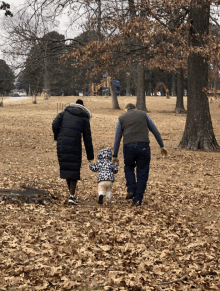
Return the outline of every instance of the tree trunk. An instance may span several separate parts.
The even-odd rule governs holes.
[[[214,90],[217,90],[218,88],[217,89],[218,85],[217,87],[218,79],[218,72],[215,67],[215,70],[214,75],[215,73],[214,78]]]
[[[130,91],[130,72],[126,72],[126,96],[130,96],[131,92]]]
[[[49,90],[50,88],[50,83],[48,73],[47,58],[47,43],[45,44],[44,59],[44,86],[45,92]]]
[[[137,66],[137,75],[136,90],[136,94],[137,98],[136,105],[137,109],[140,110],[147,111],[145,99],[145,79],[144,64],[139,61],[139,62]],[[136,12],[135,1],[133,0],[128,0],[130,14],[133,18],[134,17],[136,16]],[[141,16],[144,17],[144,10],[145,9],[141,10]]]
[[[150,80],[148,87],[147,94],[147,96],[152,96],[153,95],[152,90],[152,84]]]
[[[136,106],[138,110],[148,111],[147,110],[146,106],[145,93],[145,76],[144,67],[143,63],[141,63],[139,62],[137,66],[137,99]]]
[[[132,16],[136,16],[136,10],[134,0],[128,0],[130,15]]]
[[[97,23],[98,21],[97,26],[97,32],[99,40],[103,39],[102,38],[101,31],[101,19],[102,15],[101,6],[101,0],[96,0],[98,6],[97,10],[98,8],[97,17]]]
[[[208,151],[214,150],[219,147],[216,140],[213,130],[207,94],[204,90],[208,85],[208,64],[205,58],[196,53],[190,53],[188,60],[188,90],[187,115],[184,133],[181,141],[179,147],[195,150],[200,149]],[[195,47],[203,45],[202,39],[205,34],[208,34],[209,22],[210,8],[209,4],[202,6],[204,2],[200,2],[201,7],[192,7],[190,14],[191,25],[190,30],[190,44]]]
[[[175,112],[179,114],[182,113],[186,113],[186,111],[184,107],[183,97],[184,95],[184,82],[183,69],[180,69],[178,74],[177,75],[177,94],[176,103]]]
[[[117,97],[115,90],[115,88],[113,84],[112,80],[110,80],[109,84],[112,100],[112,109],[120,109]]]
[[[50,88],[49,81],[49,79],[48,72],[46,67],[45,66],[44,79],[44,89],[46,93]]]
[[[172,81],[171,92],[171,96],[175,96],[176,94],[176,77],[174,72],[172,72]]]
[[[214,71],[214,97],[217,98],[218,94],[217,95],[218,85],[218,69],[215,65],[213,69]]]

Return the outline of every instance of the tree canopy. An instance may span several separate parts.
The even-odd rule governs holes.
[[[0,94],[3,95],[8,94],[14,87],[15,76],[12,70],[11,69],[4,60],[0,60]]]
[[[65,56],[72,51],[73,47],[77,47],[81,43],[87,44],[86,43],[98,36],[93,32],[86,32],[72,40],[67,42],[64,36],[55,31],[46,34],[40,39],[38,40],[37,44],[33,46],[28,54],[25,64],[25,68],[21,72],[19,76],[19,87],[26,88],[27,91],[30,87],[32,93],[42,92],[44,90],[49,90],[52,95],[72,95],[77,94],[84,89],[88,91],[90,80],[85,77],[88,66],[89,65],[81,66],[80,69],[76,68],[72,65],[72,60],[71,60]],[[97,81],[101,81],[99,77]],[[96,79],[93,78],[94,83]]]

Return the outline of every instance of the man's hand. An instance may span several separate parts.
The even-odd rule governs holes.
[[[94,165],[94,160],[89,160],[89,163],[93,165]]]
[[[161,149],[161,153],[163,158],[167,157],[167,155],[168,153],[166,148],[164,147],[162,148]]]
[[[118,167],[119,165],[119,159],[117,157],[113,157],[113,163],[117,165]]]

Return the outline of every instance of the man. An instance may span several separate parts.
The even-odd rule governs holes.
[[[162,138],[157,128],[149,116],[143,111],[137,110],[133,104],[129,103],[125,108],[126,113],[120,116],[118,120],[116,125],[114,145],[113,162],[117,164],[120,162],[117,157],[121,139],[123,135],[123,139],[124,169],[125,174],[127,190],[127,194],[126,199],[133,199],[132,206],[137,206],[142,204],[143,196],[145,191],[149,173],[149,169],[151,156],[149,142],[149,130],[153,133],[158,143],[161,148],[161,152],[163,156],[167,156],[167,151],[164,146]],[[134,171],[136,166],[136,178]]]
[[[91,118],[91,114],[87,108],[84,105],[82,100],[78,99],[75,104],[70,104],[65,107],[63,112],[59,113],[52,123],[52,127],[54,134],[54,140],[57,141],[57,152],[60,169],[60,178],[66,179],[70,194],[67,201],[71,204],[78,204],[75,195],[75,191],[78,179],[80,181],[80,171],[82,159],[82,147],[81,138],[83,134],[83,138],[88,160],[91,163],[94,158],[94,155],[92,141],[89,118]]]

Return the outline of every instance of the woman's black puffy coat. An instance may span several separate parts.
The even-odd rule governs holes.
[[[54,139],[57,140],[57,151],[58,159],[60,167],[60,178],[67,179],[80,180],[80,172],[82,157],[82,146],[81,137],[83,134],[83,138],[88,160],[93,160],[94,156],[91,133],[89,119],[91,115],[89,111],[82,105],[72,104],[67,106],[63,112],[59,113],[53,122],[52,127],[54,134]]]

